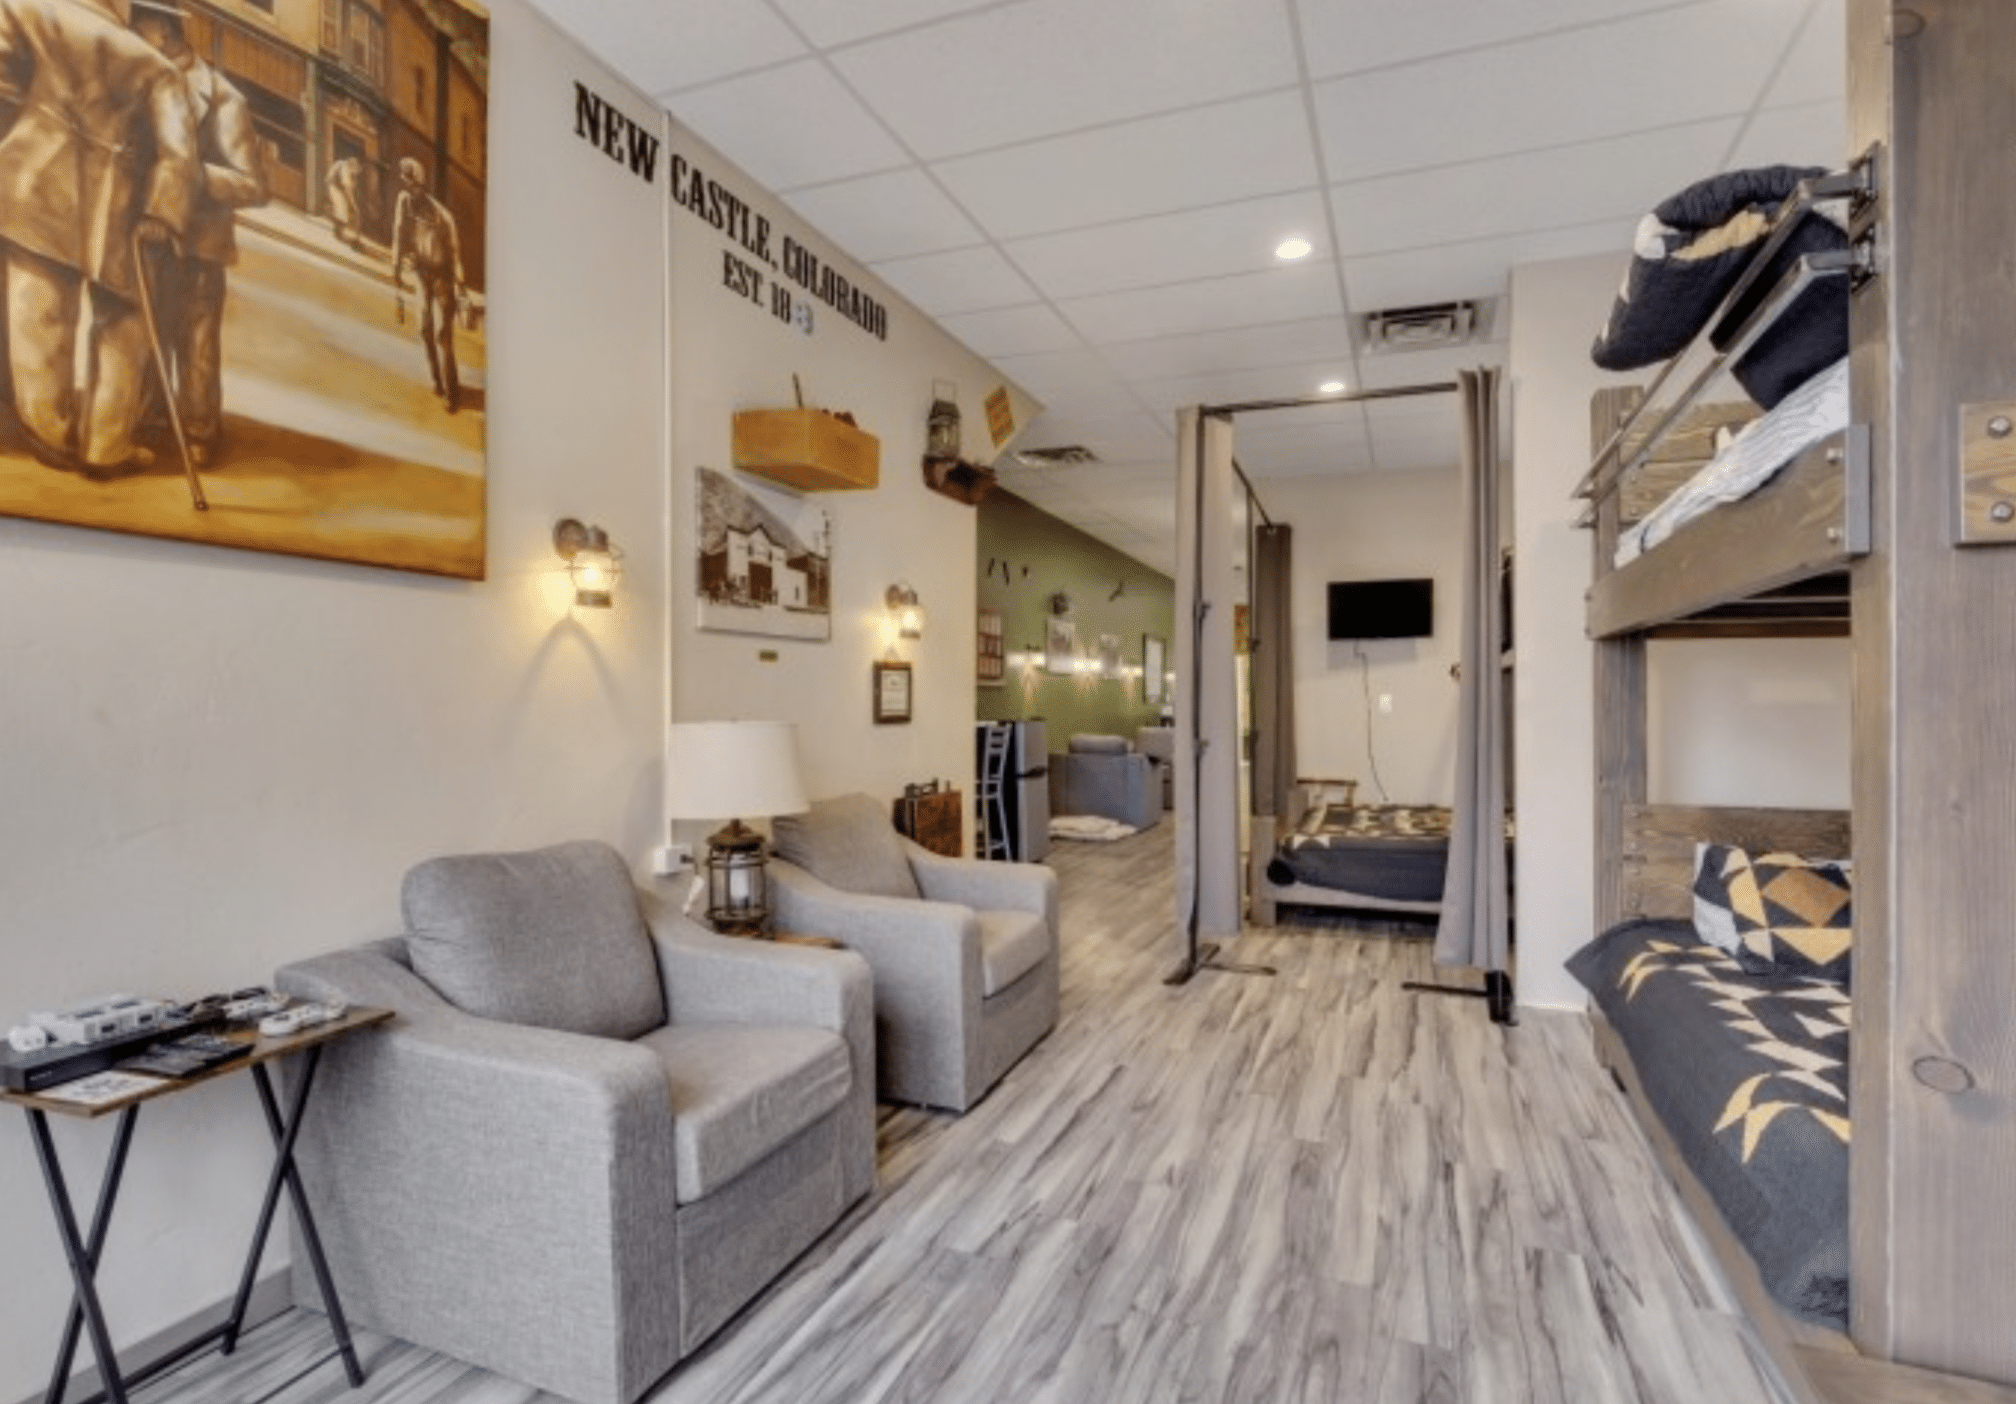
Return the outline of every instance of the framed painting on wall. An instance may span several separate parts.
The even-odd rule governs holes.
[[[696,554],[698,622],[700,629],[826,642],[831,636],[831,517],[811,499],[745,483],[704,466],[696,471]]]
[[[1045,671],[1052,674],[1068,674],[1077,672],[1077,663],[1075,621],[1069,618],[1053,615],[1046,619],[1045,644]]]
[[[1117,680],[1123,677],[1123,668],[1121,656],[1121,641],[1118,635],[1102,634],[1098,638],[1098,657],[1101,677],[1105,680]]]
[[[1165,643],[1159,636],[1143,635],[1143,701],[1150,703],[1158,703],[1164,695]]]
[[[0,515],[481,580],[486,552],[486,208],[489,15],[482,7],[446,0],[407,8],[373,35],[381,48],[370,72],[332,69],[310,30],[252,29],[207,7],[137,9],[129,27],[92,6],[64,6],[49,55],[22,50],[23,64],[70,78],[44,83],[0,136],[0,238],[39,257],[13,262],[6,407],[0,410]],[[195,147],[107,126],[105,112],[146,113],[142,90],[164,57],[202,83],[210,103]],[[423,75],[424,100],[394,95],[392,79]],[[92,159],[92,131],[133,159]],[[308,135],[271,142],[274,130]],[[52,246],[47,229],[72,231]]]

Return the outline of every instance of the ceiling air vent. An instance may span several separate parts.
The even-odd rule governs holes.
[[[1452,302],[1387,310],[1367,314],[1364,325],[1364,346],[1369,353],[1392,353],[1425,350],[1461,345],[1473,340],[1480,329],[1480,310],[1477,303],[1469,301]]]
[[[1098,462],[1097,456],[1089,449],[1081,445],[1066,445],[1054,447],[1015,450],[1011,455],[1020,465],[1035,468],[1084,465]]]

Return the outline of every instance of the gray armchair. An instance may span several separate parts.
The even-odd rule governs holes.
[[[865,958],[873,973],[880,1090],[884,1098],[959,1111],[967,1110],[1055,1025],[1059,1006],[1058,894],[1055,873],[1036,864],[973,861],[936,855],[896,834],[885,807],[859,794],[816,802],[807,814],[773,820],[776,855],[770,865],[771,897],[779,929],[834,938]]]
[[[1174,768],[1176,748],[1176,732],[1173,726],[1143,727],[1136,729],[1135,749],[1155,763],[1161,787],[1162,807],[1166,811],[1174,808]]]
[[[1145,831],[1159,822],[1163,811],[1161,776],[1153,759],[1133,750],[1124,737],[1082,733],[1070,739],[1068,752],[1050,755],[1049,775],[1052,814],[1103,816]]]
[[[338,1291],[352,1321],[588,1404],[630,1404],[714,1332],[874,1186],[875,1153],[872,992],[868,968],[854,955],[716,937],[636,891],[621,856],[604,844],[576,843],[525,853],[435,859],[408,873],[403,894],[408,934],[285,966],[275,980],[288,994],[395,1008],[393,1023],[330,1047],[297,1151]],[[313,1306],[317,1289],[297,1258],[296,1297]]]

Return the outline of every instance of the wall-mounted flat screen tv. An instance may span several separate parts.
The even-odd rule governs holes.
[[[1433,578],[1329,582],[1327,604],[1327,637],[1332,640],[1413,638],[1433,635]]]

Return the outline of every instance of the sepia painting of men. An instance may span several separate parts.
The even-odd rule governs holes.
[[[50,466],[107,476],[147,466],[153,459],[132,440],[153,362],[137,281],[137,250],[165,244],[185,233],[198,182],[193,125],[181,79],[167,60],[93,0],[0,0],[0,68],[23,101],[0,145],[0,239],[5,245],[8,348],[15,408],[32,453]]]
[[[239,0],[0,0],[0,515],[478,579],[485,575],[487,350],[484,328],[489,16],[474,0],[339,0],[365,42],[329,59],[324,6]],[[415,283],[420,355],[405,300]],[[375,192],[401,186],[397,215]]]
[[[165,382],[179,412],[181,448],[195,468],[209,464],[220,433],[222,408],[222,335],[227,267],[236,261],[235,211],[265,202],[247,101],[233,84],[195,54],[186,42],[181,0],[132,0],[133,29],[177,69],[190,110],[200,171],[178,254],[159,245],[149,289],[157,298],[156,317],[163,363],[157,383]]]

